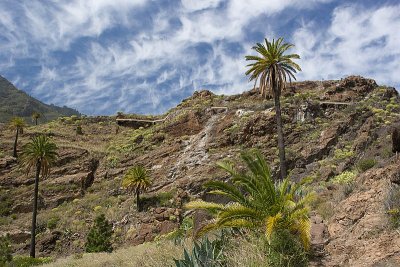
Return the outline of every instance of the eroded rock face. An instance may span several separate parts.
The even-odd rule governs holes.
[[[325,247],[328,254],[324,261],[324,266],[375,266],[390,259],[392,261],[400,263],[400,235],[395,231],[389,227],[388,220],[384,205],[390,179],[399,171],[400,161],[397,161],[386,168],[374,169],[358,177],[357,182],[362,185],[357,191],[352,193],[349,197],[341,201],[337,206],[335,214],[328,224],[328,229],[330,237],[329,242]]]
[[[375,81],[371,79],[367,79],[360,76],[350,76],[344,79],[343,79],[334,87],[326,92],[325,99],[329,99],[330,101],[347,102],[354,102],[362,99],[375,88],[378,86]]]
[[[62,237],[62,233],[59,231],[54,231],[50,233],[45,235],[43,238],[41,238],[37,245],[38,248],[41,255],[42,256],[46,256],[50,255],[55,248],[58,240]]]

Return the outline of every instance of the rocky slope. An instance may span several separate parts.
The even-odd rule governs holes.
[[[13,116],[18,116],[26,118],[26,122],[31,122],[31,116],[33,112],[37,112],[42,115],[39,122],[47,122],[62,116],[80,115],[79,111],[66,107],[60,107],[53,105],[48,105],[39,101],[28,95],[24,92],[18,89],[6,79],[0,75],[0,123],[7,123]]]
[[[228,159],[240,164],[238,157],[243,149],[257,148],[266,156],[276,174],[279,170],[273,104],[273,100],[263,100],[255,90],[238,95],[218,96],[208,91],[198,92],[167,113],[167,119],[145,128],[136,129],[115,125],[115,118],[103,117],[76,119],[62,119],[27,129],[20,141],[20,147],[35,133],[44,132],[53,137],[59,148],[59,159],[50,176],[41,182],[38,245],[39,255],[59,256],[82,252],[85,236],[96,214],[103,212],[113,222],[115,234],[115,247],[146,242],[177,227],[187,212],[182,209],[182,204],[192,198],[208,198],[202,187],[203,182],[210,179],[227,179],[227,175],[214,166],[216,161]],[[400,125],[400,103],[397,91],[393,88],[379,86],[372,80],[354,76],[339,81],[301,82],[293,84],[282,97],[282,104],[288,163],[292,180],[298,180],[307,177],[313,181],[310,188],[319,194],[313,205],[313,266],[395,266],[400,263],[400,235],[393,226],[387,210],[397,202],[393,195],[398,189],[400,173],[399,159],[392,151],[391,129]],[[16,253],[25,253],[28,246],[33,175],[24,175],[16,160],[9,156],[12,147],[13,135],[3,127],[0,131],[0,192],[1,196],[0,215],[0,233],[11,233]],[[121,188],[121,178],[128,168],[139,163],[150,169],[154,184],[145,197],[145,212],[136,213],[133,197]],[[83,135],[76,135],[77,124],[82,125]]]

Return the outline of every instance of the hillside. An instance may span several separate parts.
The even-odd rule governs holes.
[[[278,158],[273,101],[262,99],[257,91],[251,90],[238,95],[226,96],[204,91],[197,92],[167,113],[164,119],[148,127],[116,126],[115,117],[64,118],[45,124],[27,128],[19,142],[19,148],[34,134],[43,132],[51,136],[59,148],[59,158],[50,176],[40,183],[39,231],[37,249],[39,255],[58,258],[73,255],[79,255],[68,259],[68,266],[82,266],[84,260],[92,266],[149,266],[149,251],[154,252],[157,246],[150,243],[138,247],[143,258],[128,265],[111,265],[109,256],[103,254],[95,265],[92,256],[83,255],[86,236],[96,214],[103,212],[114,225],[114,248],[124,248],[118,255],[127,257],[126,247],[147,243],[177,228],[186,216],[192,216],[182,207],[189,199],[208,198],[202,186],[204,182],[213,179],[225,180],[229,176],[214,165],[217,161],[228,159],[240,166],[240,151],[255,148],[259,149],[271,165],[274,175],[278,172]],[[310,81],[294,83],[281,98],[288,165],[291,179],[297,181],[306,177],[313,181],[309,187],[317,193],[312,212],[312,249],[314,266],[400,266],[400,235],[387,208],[400,203],[394,196],[400,196],[399,184],[400,160],[392,151],[391,129],[400,126],[400,99],[395,88],[378,86],[374,80],[353,76],[337,81]],[[29,248],[31,200],[33,189],[33,175],[26,176],[12,156],[13,133],[0,129],[0,193],[1,197],[0,216],[0,235],[9,233],[13,241],[14,254],[26,254]],[[145,212],[136,212],[134,197],[121,188],[121,181],[128,168],[140,163],[152,172],[153,185],[145,195]],[[176,255],[172,244],[157,247],[166,255]],[[83,135],[76,135],[77,124],[82,125]],[[195,227],[205,219],[195,215]],[[64,259],[53,266],[67,266]]]
[[[17,116],[24,117],[27,122],[31,122],[31,116],[33,112],[39,112],[42,116],[39,122],[47,122],[62,116],[80,115],[79,111],[66,107],[60,107],[53,105],[48,105],[30,96],[24,92],[18,89],[6,79],[0,75],[0,123],[5,123],[9,121],[12,117]]]

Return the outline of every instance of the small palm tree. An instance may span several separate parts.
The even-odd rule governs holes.
[[[150,179],[150,176],[148,172],[143,166],[139,165],[138,165],[134,167],[128,170],[128,171],[125,175],[122,182],[122,186],[132,192],[135,191],[136,197],[137,211],[141,211],[140,197],[140,193],[144,192],[145,191],[150,187],[152,183]]]
[[[19,133],[22,133],[24,127],[26,127],[26,124],[24,119],[20,117],[15,117],[11,119],[10,123],[10,127],[11,129],[16,131],[15,139],[13,149],[13,155],[16,159],[17,157],[17,145],[18,141]]]
[[[32,113],[32,119],[35,121],[35,125],[38,125],[38,119],[41,118],[41,114],[35,111],[35,112]]]
[[[32,168],[35,168],[36,173],[35,178],[35,184],[33,204],[32,220],[31,243],[30,252],[30,256],[34,258],[35,256],[35,240],[36,228],[37,206],[38,198],[39,178],[40,174],[42,178],[49,176],[51,165],[55,162],[57,158],[57,154],[56,152],[57,148],[56,144],[50,141],[47,136],[42,135],[38,135],[31,138],[30,142],[29,142],[23,147],[23,151],[21,155],[21,161],[22,165],[25,169],[28,175]]]
[[[205,184],[206,188],[214,189],[209,193],[218,194],[227,197],[230,201],[227,205],[199,200],[190,202],[185,207],[189,209],[203,209],[208,211],[214,215],[215,219],[208,224],[204,226],[198,231],[197,236],[201,235],[211,230],[231,227],[257,229],[264,229],[267,240],[270,241],[272,236],[282,230],[287,230],[299,238],[306,250],[310,244],[310,227],[309,210],[308,205],[312,198],[312,194],[302,194],[301,189],[303,183],[295,184],[286,179],[275,183],[271,177],[270,169],[259,152],[254,153],[243,153],[241,156],[246,165],[249,170],[248,172],[239,172],[234,169],[232,163],[218,163],[219,166],[231,175],[231,183],[219,181],[210,181]]]
[[[297,59],[301,57],[296,54],[285,54],[286,51],[294,46],[293,44],[285,43],[283,42],[283,38],[280,38],[271,42],[265,39],[265,44],[258,43],[252,48],[261,56],[245,56],[246,60],[255,61],[248,65],[249,69],[246,71],[246,75],[250,75],[249,81],[255,81],[255,87],[259,79],[259,89],[263,97],[267,97],[271,93],[274,98],[277,125],[279,154],[280,160],[280,171],[282,181],[287,175],[285,150],[283,130],[281,114],[280,99],[281,93],[285,88],[288,79],[290,83],[292,79],[296,79],[294,75],[297,71],[301,71],[301,67],[292,60]]]

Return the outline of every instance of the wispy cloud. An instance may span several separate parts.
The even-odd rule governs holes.
[[[188,0],[177,1],[123,0],[23,1],[19,2],[7,0],[0,3],[0,66],[2,74],[33,95],[47,102],[74,107],[87,114],[111,114],[117,111],[145,113],[160,113],[175,105],[195,90],[210,89],[219,93],[235,93],[251,88],[244,75],[245,67],[244,55],[252,53],[251,46],[265,37],[270,38],[283,35],[296,44],[296,50],[302,57],[303,72],[298,76],[302,79],[339,78],[346,74],[357,73],[377,78],[379,82],[396,85],[400,82],[395,70],[399,68],[399,38],[394,29],[400,28],[399,21],[400,7],[395,5],[372,8],[363,4],[345,5],[339,0],[314,0],[310,1],[290,0],[273,1],[211,0],[198,1]],[[319,12],[324,12],[324,16],[318,16]]]

